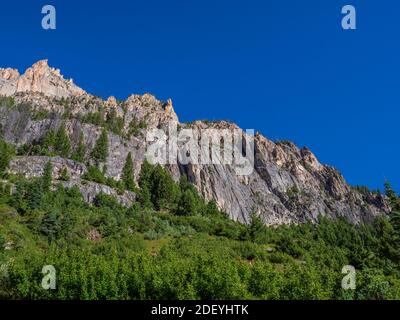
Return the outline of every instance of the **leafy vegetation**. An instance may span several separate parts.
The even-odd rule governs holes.
[[[51,188],[51,165],[47,164],[42,177],[29,180],[18,178],[15,192],[12,196],[4,184],[0,189],[0,262],[8,273],[0,276],[0,297],[11,299],[400,299],[400,271],[398,225],[396,214],[400,201],[388,184],[386,188],[394,210],[390,218],[379,217],[370,225],[353,226],[342,219],[334,221],[324,218],[316,225],[310,223],[294,226],[266,227],[254,212],[251,216],[251,223],[247,225],[232,221],[226,214],[218,210],[214,202],[208,203],[201,199],[186,177],[176,184],[163,168],[144,162],[140,176],[140,203],[135,203],[129,208],[123,207],[112,197],[100,193],[92,205],[86,204],[77,188],[67,189],[58,184],[55,190]],[[347,291],[341,288],[342,267],[346,265],[353,265],[357,271],[357,285],[355,290]],[[43,265],[53,265],[57,271],[57,290],[45,290],[40,286],[43,276],[41,272]],[[131,167],[128,156],[125,174],[130,177]]]
[[[91,112],[79,117],[82,122],[92,124],[96,126],[103,127],[103,128],[112,132],[117,135],[123,136],[124,122],[124,118],[117,115],[116,109],[112,108],[109,112],[105,113],[104,111]]]
[[[129,124],[127,136],[128,140],[133,134],[133,136],[137,136],[140,132],[140,130],[145,129],[147,126],[144,120],[139,121],[133,118]]]
[[[97,166],[89,166],[87,172],[81,177],[85,180],[95,182],[97,183],[106,185],[117,190],[122,193],[123,191],[127,190],[125,186],[123,181],[121,180],[118,181],[112,178],[108,177],[106,177],[104,172],[100,170]]]
[[[29,145],[22,145],[18,150],[18,155],[30,155],[53,156],[60,156],[66,158],[70,157],[71,149],[71,142],[65,127],[65,124],[62,124],[57,131],[50,129],[44,134],[42,138],[36,141]]]
[[[15,105],[15,101],[13,97],[5,96],[0,96],[0,106],[5,106],[6,108],[10,108],[14,106]]]
[[[52,180],[52,164],[46,163],[41,177],[29,179],[4,174],[15,149],[0,139],[0,205],[0,298],[11,299],[400,299],[400,199],[389,183],[385,184],[386,195],[390,202],[392,211],[388,217],[381,216],[371,223],[354,226],[343,219],[331,220],[320,216],[319,223],[273,227],[266,227],[253,209],[248,225],[233,221],[212,202],[205,201],[184,175],[177,184],[163,167],[144,162],[136,186],[131,153],[127,156],[121,181],[106,178],[98,166],[90,166],[84,179],[110,185],[115,189],[137,191],[138,201],[125,208],[113,197],[99,193],[92,204],[86,203],[77,187],[67,189]],[[57,132],[49,131],[40,147],[50,152],[66,152],[62,147],[68,139],[62,126]],[[43,276],[41,272],[44,265],[53,265],[57,273],[57,286],[55,290],[44,290],[41,285]],[[350,264],[356,268],[356,290],[342,289],[342,267]],[[108,133],[104,130],[93,153],[98,161],[104,161]],[[60,181],[69,179],[67,170],[61,170]],[[298,190],[291,190],[292,196],[297,195]]]

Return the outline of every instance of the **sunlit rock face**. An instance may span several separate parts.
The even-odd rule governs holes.
[[[6,69],[0,69],[0,95],[10,96],[20,92],[24,92],[41,93],[47,96],[51,96],[61,98],[66,98],[74,96],[78,96],[84,94],[85,92],[74,84],[72,79],[66,81],[60,73],[60,70],[49,67],[47,60],[41,60],[34,64],[24,72],[21,76],[17,70],[8,68]]]
[[[335,218],[343,216],[353,223],[372,220],[375,216],[388,213],[389,208],[386,200],[382,195],[374,193],[362,194],[350,188],[340,173],[332,167],[321,164],[313,153],[306,147],[300,148],[290,142],[274,142],[257,133],[254,138],[254,171],[248,176],[239,176],[231,165],[195,164],[183,165],[177,160],[166,166],[176,180],[185,173],[205,199],[216,201],[219,207],[228,213],[232,219],[248,223],[251,210],[257,212],[267,224],[273,225],[304,222],[309,221],[316,222],[320,215]],[[5,139],[19,146],[39,141],[50,128],[56,130],[63,123],[75,149],[82,135],[86,148],[85,162],[91,162],[90,155],[103,127],[83,121],[86,114],[100,112],[105,119],[112,113],[124,120],[120,134],[109,132],[108,158],[105,164],[107,176],[120,179],[126,157],[130,151],[134,162],[135,179],[138,179],[141,166],[145,158],[147,130],[162,128],[175,124],[181,129],[189,128],[200,129],[239,129],[235,124],[225,121],[198,121],[191,123],[180,123],[174,110],[172,100],[162,101],[150,94],[132,95],[125,101],[118,101],[112,96],[105,101],[100,98],[87,93],[61,76],[60,71],[48,66],[47,59],[36,63],[22,75],[15,69],[0,69],[0,95],[12,97],[15,105],[11,107],[0,103],[0,132]],[[77,185],[81,190],[86,200],[91,201],[99,191],[117,195],[120,201],[126,205],[132,204],[136,197],[131,194],[119,195],[108,187],[95,184],[83,184],[81,178],[87,166],[65,159],[53,158],[56,178],[61,167],[67,166],[71,173],[71,180],[68,185]],[[41,175],[43,165],[48,159],[27,156],[14,159],[11,165],[12,172],[33,176]],[[38,117],[34,114],[46,111],[46,117]],[[136,127],[132,135],[133,123]]]

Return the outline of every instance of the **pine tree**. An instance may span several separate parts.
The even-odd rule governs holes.
[[[194,215],[206,211],[206,204],[203,199],[201,199],[195,186],[191,183],[189,181],[186,174],[182,174],[179,183],[180,192],[180,196],[177,209],[177,214],[182,215]]]
[[[51,211],[44,216],[42,220],[40,229],[41,233],[42,233],[48,237],[49,242],[56,240],[61,228],[59,216],[56,211]]]
[[[64,124],[62,125],[61,125],[58,131],[57,130],[55,145],[55,149],[58,154],[63,157],[68,157],[71,150],[71,143],[65,128]]]
[[[390,216],[390,219],[393,226],[395,232],[399,240],[400,240],[400,211],[393,211]]]
[[[142,162],[141,171],[139,177],[139,185],[142,189],[145,186],[150,187],[151,182],[151,178],[153,171],[153,166],[146,160],[144,160],[143,164]]]
[[[146,186],[145,186],[141,188],[138,195],[138,201],[144,209],[145,208],[151,209],[153,208],[153,204],[151,200],[151,194],[149,188]]]
[[[9,164],[10,161],[15,153],[15,148],[4,141],[2,140],[0,140],[0,176],[2,176],[7,168]]]
[[[387,180],[385,183],[385,193],[387,197],[388,197],[390,202],[391,208],[392,209],[389,216],[390,218],[390,222],[393,228],[394,234],[393,238],[394,244],[395,249],[396,247],[396,257],[400,262],[400,199],[392,188],[389,182]]]
[[[29,184],[28,185],[27,189],[26,198],[27,205],[29,209],[35,209],[39,208],[42,201],[43,195],[45,190],[43,188],[44,180],[42,176],[42,179],[36,180]]]
[[[386,180],[384,184],[385,189],[385,193],[388,198],[392,201],[396,199],[397,198],[395,193],[391,186],[390,182]]]
[[[147,208],[152,208],[153,206],[151,199],[151,193],[150,191],[152,186],[151,183],[151,179],[153,171],[153,167],[146,159],[142,164],[139,178],[139,182],[140,190],[138,196],[138,200],[142,207]]]
[[[102,162],[105,162],[108,156],[108,135],[107,130],[104,129],[100,135],[100,136],[96,142],[96,144],[91,154],[97,165]]]
[[[198,207],[195,195],[188,189],[182,193],[178,204],[177,213],[179,215],[186,215],[186,216],[190,215],[194,215],[197,213]]]
[[[41,153],[45,155],[51,155],[54,151],[54,150],[56,143],[56,134],[54,130],[53,129],[49,129],[51,130],[48,130],[42,139],[41,144]]]
[[[173,209],[175,208],[180,195],[179,189],[168,172],[162,167],[158,163],[155,167],[152,173],[151,180],[151,192],[152,202],[157,210],[166,209]]]
[[[69,181],[70,179],[69,172],[68,174],[68,169],[65,167],[64,167],[61,172],[60,174],[60,178],[58,178],[62,181]]]
[[[113,108],[110,112],[107,113],[106,120],[106,124],[108,129],[114,133],[118,135],[121,135],[124,125],[124,120],[123,118],[118,116],[116,111],[117,110]]]
[[[259,234],[264,230],[265,226],[262,220],[259,215],[257,215],[255,208],[252,208],[251,212],[250,213],[250,224],[248,227],[248,231],[250,240],[254,242],[257,241]]]
[[[191,185],[186,174],[182,174],[179,181],[179,185],[182,192],[183,192],[190,188],[191,186]]]
[[[44,172],[42,177],[41,180],[42,190],[45,192],[51,191],[50,190],[52,183],[52,177],[53,167],[51,163],[52,162],[47,162],[44,168]]]
[[[84,137],[82,132],[80,135],[79,142],[77,148],[74,153],[72,157],[73,160],[79,162],[84,162],[85,154],[85,150]]]
[[[205,208],[205,213],[208,215],[214,215],[220,213],[219,208],[218,210],[217,202],[216,204],[215,200],[210,200],[212,201],[208,202]]]
[[[392,208],[392,211],[400,211],[400,201],[395,192],[392,188],[390,183],[387,181],[385,181],[385,193],[388,198],[389,198],[390,204]]]
[[[122,176],[122,180],[125,186],[125,189],[131,191],[135,191],[134,171],[133,163],[132,158],[131,152],[129,152],[128,156],[127,156],[123,170]]]

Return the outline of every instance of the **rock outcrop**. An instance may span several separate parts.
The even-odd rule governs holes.
[[[136,196],[134,193],[127,191],[121,193],[111,187],[97,183],[83,180],[82,176],[88,171],[85,165],[71,160],[58,157],[34,156],[24,156],[20,157],[17,157],[11,161],[9,169],[10,173],[23,175],[28,178],[41,177],[43,173],[44,166],[49,162],[52,164],[53,170],[52,174],[54,181],[54,185],[61,183],[66,188],[78,187],[85,201],[89,203],[92,203],[98,194],[102,193],[108,195],[114,196],[123,206],[130,206],[136,200]],[[66,169],[69,177],[68,181],[61,181],[61,173],[63,169]]]
[[[342,216],[354,223],[371,220],[375,216],[387,213],[389,209],[386,199],[382,195],[375,193],[362,194],[350,187],[340,173],[332,167],[321,164],[312,152],[307,148],[300,148],[289,142],[274,142],[258,133],[254,138],[255,160],[253,173],[247,176],[239,176],[231,165],[205,164],[183,164],[177,161],[167,166],[174,178],[179,179],[180,175],[186,174],[202,195],[208,200],[214,199],[220,208],[226,211],[233,219],[245,222],[249,222],[249,214],[253,209],[260,215],[266,224],[300,223],[307,221],[316,221],[319,215],[336,218]],[[131,152],[134,162],[135,178],[139,176],[141,165],[144,161],[146,146],[145,134],[148,129],[165,128],[174,123],[181,129],[189,128],[204,129],[239,129],[236,125],[225,121],[211,122],[199,121],[189,124],[179,122],[171,100],[164,102],[160,101],[150,94],[130,96],[126,101],[118,101],[112,97],[105,101],[86,93],[71,82],[63,79],[58,70],[48,67],[47,61],[40,61],[27,70],[21,77],[17,71],[12,69],[0,69],[0,95],[11,96],[15,102],[12,107],[0,102],[0,132],[5,139],[19,146],[32,144],[40,140],[50,128],[57,129],[63,122],[75,149],[82,135],[86,149],[86,160],[90,162],[90,154],[103,128],[85,120],[85,116],[99,112],[104,119],[112,112],[123,120],[123,127],[120,133],[109,132],[109,156],[105,164],[108,176],[117,180],[121,178],[121,174],[127,154]],[[86,169],[85,165],[61,158],[53,158],[56,179],[59,169],[67,165],[71,173],[71,181],[64,184],[68,186],[77,185],[87,201],[91,201],[98,192],[116,195],[122,203],[128,205],[135,199],[133,194],[120,195],[109,187],[90,183],[82,184],[81,177]],[[28,157],[14,159],[11,165],[11,171],[29,176],[40,175],[45,159]],[[46,110],[45,117],[36,115],[41,113]]]
[[[78,96],[84,94],[85,92],[74,84],[72,80],[65,80],[58,69],[50,68],[47,60],[41,60],[36,63],[26,70],[24,74],[20,76],[17,70],[8,68],[6,69],[0,69],[0,95],[10,96],[20,92],[32,92],[41,93],[47,96],[51,96],[61,98],[66,98],[74,96]]]

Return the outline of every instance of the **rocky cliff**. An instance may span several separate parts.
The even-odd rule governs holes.
[[[109,156],[104,164],[107,176],[119,181],[127,154],[131,151],[134,161],[136,178],[138,177],[146,148],[145,131],[152,128],[165,128],[171,123],[176,123],[179,129],[186,128],[237,128],[234,124],[223,122],[213,122],[199,121],[189,124],[179,122],[171,101],[161,102],[150,94],[130,96],[126,101],[117,101],[113,96],[105,101],[83,91],[70,80],[65,80],[58,70],[48,66],[47,59],[36,63],[22,75],[15,69],[0,69],[0,95],[6,97],[0,100],[0,132],[4,139],[21,147],[34,145],[51,129],[56,129],[64,124],[74,149],[76,149],[82,136],[86,151],[85,162],[91,162],[90,155],[96,141],[104,127],[102,121],[112,116],[120,122],[119,130],[109,130]],[[255,152],[255,160],[253,174],[246,176],[239,176],[230,165],[207,165],[193,164],[183,165],[177,161],[167,166],[174,178],[179,179],[180,175],[186,174],[202,195],[208,200],[212,199],[235,220],[248,222],[250,210],[256,210],[267,224],[300,223],[308,220],[315,221],[319,215],[334,217],[344,216],[352,222],[368,221],[378,215],[387,213],[389,209],[383,196],[375,193],[360,193],[349,186],[339,172],[331,167],[321,164],[308,148],[300,148],[289,142],[276,143],[257,133],[254,140]],[[69,167],[72,177],[68,185],[78,185],[88,201],[92,200],[95,193],[101,191],[117,195],[117,193],[105,186],[83,185],[81,178],[86,169],[85,165],[65,159],[56,158],[51,160],[56,164],[65,161],[64,165]],[[43,159],[30,155],[22,155],[13,160],[10,171],[20,173],[27,175],[40,175]],[[134,200],[134,194],[119,195],[120,201],[128,205]],[[90,120],[95,113],[101,116],[100,121]]]
[[[82,95],[84,91],[75,85],[73,83],[72,79],[66,81],[60,73],[60,70],[48,67],[47,60],[42,60],[32,65],[32,67],[28,68],[23,75],[19,74],[18,70],[9,68],[4,69],[0,69],[0,95],[10,96],[20,92],[33,92],[42,93],[49,96],[66,98],[69,97]]]

